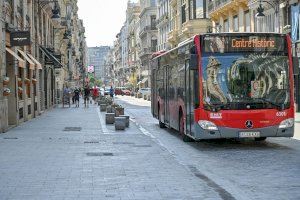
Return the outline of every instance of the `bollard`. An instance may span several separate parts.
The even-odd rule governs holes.
[[[106,120],[106,124],[113,124],[115,121],[115,117],[114,113],[107,113],[105,114]]]
[[[107,105],[105,104],[100,104],[100,110],[101,112],[105,112],[107,108]]]
[[[124,117],[115,117],[115,130],[125,130],[126,124],[126,118]]]
[[[127,115],[121,115],[118,117],[125,117],[126,121],[126,127],[129,127],[129,116]]]

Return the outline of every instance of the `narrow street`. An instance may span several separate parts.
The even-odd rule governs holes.
[[[265,142],[260,143],[249,141],[243,142],[223,141],[215,141],[184,143],[175,131],[159,128],[157,120],[153,118],[150,112],[150,102],[125,96],[117,96],[116,101],[125,107],[125,113],[130,115],[131,121],[130,127],[123,131],[115,131],[114,126],[105,124],[105,114],[99,112],[99,106],[93,105],[85,109],[81,103],[80,108],[64,108],[58,107],[45,113],[39,117],[0,135],[0,199],[119,199],[221,199],[225,200],[234,199],[300,199],[300,140],[281,138],[269,139]]]

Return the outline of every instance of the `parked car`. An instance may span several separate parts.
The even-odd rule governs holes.
[[[143,96],[146,95],[150,95],[151,93],[151,88],[140,88],[138,92],[142,94]]]
[[[120,88],[115,88],[115,95],[122,95],[122,89]]]
[[[131,95],[131,91],[129,90],[125,89],[121,91],[123,96],[124,95],[130,96]]]

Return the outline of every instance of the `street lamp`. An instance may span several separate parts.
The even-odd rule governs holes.
[[[264,10],[263,5],[262,7],[262,2],[269,4],[274,10],[275,12],[275,24],[276,30],[274,31],[279,32],[280,32],[280,21],[278,13],[279,15],[279,2],[280,4],[279,0],[260,0],[259,3],[259,7],[258,5],[257,11],[256,18],[261,19],[265,17]]]

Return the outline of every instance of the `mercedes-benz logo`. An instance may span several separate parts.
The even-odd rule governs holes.
[[[247,120],[245,124],[245,126],[249,129],[253,128],[253,122],[251,120]]]

